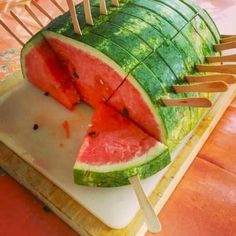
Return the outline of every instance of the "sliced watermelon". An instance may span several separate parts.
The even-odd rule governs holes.
[[[76,184],[104,187],[111,187],[125,185],[129,184],[128,178],[134,175],[138,175],[142,179],[146,178],[156,173],[170,163],[170,155],[167,147],[157,141],[145,133],[128,119],[116,111],[111,107],[105,104],[101,104],[97,109],[92,119],[92,122],[89,126],[88,132],[80,149],[74,168],[74,179]]]
[[[199,93],[175,94],[172,85],[187,83],[184,77],[194,71],[194,64],[205,61],[205,55],[214,54],[212,45],[219,36],[213,22],[205,12],[199,10],[196,6],[190,7],[189,1],[167,0],[120,0],[120,7],[109,7],[107,16],[101,16],[99,10],[99,0],[91,0],[91,8],[94,20],[94,27],[85,24],[83,4],[76,5],[76,9],[83,34],[81,36],[74,33],[72,21],[69,13],[59,16],[26,44],[22,52],[22,65],[24,76],[41,89],[48,92],[67,107],[71,109],[78,100],[79,94],[81,99],[95,108],[95,113],[92,126],[89,131],[81,150],[75,168],[75,182],[79,184],[101,186],[115,186],[128,184],[128,177],[135,173],[144,178],[156,172],[168,163],[169,154],[164,145],[155,140],[161,141],[172,151],[190,131],[204,114],[202,109],[183,107],[165,107],[161,101],[161,97],[176,98],[195,96],[203,96]],[[143,137],[146,141],[142,146],[140,141]]]
[[[160,2],[166,5],[170,8],[171,8],[175,11],[187,21],[191,20],[194,17],[195,13],[193,10],[183,3],[181,1],[177,0],[158,0],[158,2]]]
[[[27,45],[23,48],[21,56],[22,70],[25,78],[44,91],[48,93],[71,111],[78,102],[79,102],[80,98],[79,94],[75,86],[74,80],[70,76],[66,68],[61,64],[57,58],[55,53],[51,49],[49,45],[43,38],[39,33],[33,39],[33,43],[29,42],[28,41]]]

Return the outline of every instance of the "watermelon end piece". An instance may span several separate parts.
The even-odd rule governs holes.
[[[78,157],[74,166],[74,182],[77,184],[82,185],[102,187],[115,187],[129,184],[129,177],[135,175],[139,175],[140,179],[144,179],[154,174],[162,169],[170,163],[170,154],[168,149],[166,146],[144,132],[127,118],[108,105],[104,104],[101,104],[96,111],[92,119],[92,123],[89,127],[87,136],[85,138],[80,150]]]
[[[56,55],[42,35],[39,34],[34,37],[26,44],[21,53],[22,68],[23,76],[36,86],[54,98],[68,109],[71,110],[80,102],[80,96],[73,81],[69,75],[65,67],[61,64]]]

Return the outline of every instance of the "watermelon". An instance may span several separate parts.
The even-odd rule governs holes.
[[[34,39],[26,44],[22,52],[21,56],[22,70],[25,78],[28,78],[30,82],[49,94],[70,110],[72,110],[76,104],[80,101],[80,97],[78,91],[74,85],[75,81],[69,74],[66,67],[58,60],[56,55],[51,49],[48,43],[44,39],[40,33],[33,38]]]
[[[126,136],[132,130],[159,142],[154,145],[162,145],[172,151],[195,126],[203,115],[204,109],[185,107],[165,107],[162,102],[162,97],[169,98],[202,97],[208,95],[197,93],[188,93],[176,94],[172,86],[176,84],[186,84],[185,75],[195,73],[195,64],[204,62],[206,56],[216,54],[213,50],[213,46],[220,38],[218,30],[207,13],[188,1],[172,0],[120,0],[120,7],[112,7],[107,0],[109,15],[103,16],[99,15],[99,0],[91,0],[91,9],[94,21],[94,26],[86,26],[83,5],[78,3],[76,10],[83,34],[82,36],[74,34],[72,21],[68,12],[58,17],[31,39],[24,47],[22,51],[22,69],[24,77],[44,91],[48,92],[58,101],[69,109],[73,109],[80,99],[95,109],[93,124],[98,130],[105,128],[98,121],[100,116],[105,118],[106,122],[105,126],[110,129],[109,133],[104,134],[104,142],[112,146],[115,142],[112,134],[115,122],[112,118],[108,118],[108,113],[116,114],[118,127],[128,123]],[[123,160],[114,159],[117,163],[111,163],[112,153],[106,152],[101,146],[100,136],[95,138],[87,136],[79,155],[75,167],[75,179],[76,183],[87,185],[116,186],[126,184],[129,175],[133,170],[130,160],[134,158],[132,162],[136,163],[135,149]],[[147,161],[140,166],[145,166],[154,156],[149,153],[150,146],[142,154]],[[152,174],[158,171],[168,163],[163,160],[163,165],[153,165]],[[129,147],[122,145],[122,138],[118,138],[125,154]],[[149,174],[141,174],[145,168],[140,167],[140,176],[145,179]],[[154,160],[163,158],[162,153],[157,152]],[[93,163],[97,157],[99,161],[102,157],[102,163]],[[89,173],[87,178],[83,177],[83,173]],[[93,153],[93,147],[96,147],[96,153]],[[94,155],[94,160],[90,159],[90,155]],[[136,169],[141,164],[137,162]],[[122,166],[121,171],[117,166]],[[134,136],[130,144],[135,140]],[[120,150],[120,156],[124,155]],[[107,176],[107,180],[101,180]],[[83,164],[87,159],[88,163]]]
[[[76,161],[74,167],[74,176],[75,184],[104,187],[111,187],[130,184],[128,178],[134,175],[138,175],[142,179],[146,178],[154,174],[170,163],[170,155],[167,147],[152,137],[151,137],[135,125],[127,118],[108,105],[104,104],[100,104],[93,115],[91,124],[89,125],[88,132],[81,147]]]

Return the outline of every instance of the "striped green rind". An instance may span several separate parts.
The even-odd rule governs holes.
[[[179,0],[182,2],[191,9],[197,14],[199,14],[207,25],[209,29],[213,34],[215,38],[215,39],[218,43],[220,40],[220,33],[215,23],[209,14],[206,10],[202,9],[197,5],[192,2],[194,1],[188,0]]]
[[[182,56],[185,63],[185,65],[188,71],[188,73],[190,73],[194,72],[195,68],[195,65],[202,62],[199,58],[197,53],[194,49],[194,47],[181,32],[180,31],[172,41],[176,47],[179,51]]]
[[[109,20],[110,22],[123,28],[128,30],[137,35],[142,39],[153,49],[155,49],[159,47],[163,42],[163,37],[160,32],[159,32],[153,27],[144,21],[136,17],[122,13],[120,13],[113,16],[114,15],[112,15]]]
[[[191,0],[178,0],[183,3],[191,9],[196,13],[197,13],[202,9],[197,5]]]
[[[121,12],[134,16],[142,20],[150,25],[159,31],[163,36],[163,38],[167,39],[171,39],[173,37],[177,34],[177,30],[168,22],[168,20],[162,17],[149,9],[130,3],[129,3],[122,8],[121,7]]]
[[[113,42],[123,48],[133,56],[139,61],[141,61],[149,55],[152,51],[152,49],[141,39],[136,35],[127,30],[107,22],[101,24],[97,27],[91,30],[93,33],[101,36],[111,40]]]
[[[160,125],[162,125],[162,130],[165,130],[166,137],[168,147],[172,150],[179,144],[184,137],[191,129],[191,124],[189,121],[191,120],[190,107],[166,107],[161,105],[161,103],[156,103],[156,108],[162,122]],[[181,98],[187,96],[184,94],[175,94],[172,86],[176,84],[178,80],[177,78],[166,63],[158,53],[154,52],[144,61],[145,65],[151,70],[158,80],[165,86],[165,90],[169,93],[165,97],[172,98]],[[158,65],[157,63],[158,60]]]
[[[148,95],[150,98],[153,104],[157,103],[158,99],[162,98],[160,97],[166,94],[166,91],[163,84],[159,81],[148,67],[143,63],[140,63],[135,69],[131,71],[130,75],[135,79]]]
[[[191,22],[192,25],[196,31],[200,36],[202,40],[202,47],[204,51],[205,56],[208,56],[214,54],[214,51],[213,46],[216,42],[214,37],[209,29],[206,24],[198,14]]]
[[[166,132],[167,140],[166,139],[166,144],[169,148],[171,152],[172,151],[176,148],[178,144],[180,144],[184,137],[189,133],[192,128],[192,122],[191,118],[192,114],[191,109],[188,107],[171,107],[161,106],[161,104],[158,108],[160,117],[163,122],[164,127]],[[181,98],[186,95],[181,94],[169,93],[167,97],[166,98],[176,99]]]
[[[145,59],[144,63],[153,73],[157,78],[162,83],[165,88],[166,91],[168,92],[172,92],[174,91],[172,86],[178,82],[178,81],[173,73],[169,67],[164,61],[157,51],[155,51]]]
[[[215,23],[208,13],[207,11],[202,9],[203,10],[199,11],[199,14],[205,22],[209,29],[213,34],[217,43],[221,42],[220,41],[220,33]]]
[[[167,20],[170,24],[174,26],[179,30],[181,30],[187,22],[186,20],[175,11],[171,8],[164,4],[160,2],[158,2],[154,0],[129,0],[136,5],[141,6],[144,8],[148,9],[160,16]]]
[[[152,160],[141,165],[133,166],[129,168],[115,171],[107,172],[98,172],[80,169],[74,167],[73,174],[74,172],[74,180],[76,184],[89,186],[106,187],[114,187],[119,186],[126,185],[130,184],[129,177],[136,175],[138,175],[140,179],[144,179],[154,174],[162,169],[170,163],[170,155],[168,150],[165,151],[158,155]]]
[[[155,0],[162,3],[168,6],[174,10],[180,15],[187,21],[189,21],[194,17],[196,13],[190,8],[185,4],[178,0]]]
[[[184,78],[184,77],[187,73],[187,71],[184,64],[184,57],[171,41],[165,41],[157,50],[157,51],[162,58],[170,68],[174,74],[175,74],[177,79],[177,83],[181,84],[186,82]]]

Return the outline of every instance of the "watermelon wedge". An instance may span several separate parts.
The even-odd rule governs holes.
[[[32,41],[29,41],[22,51],[21,56],[22,70],[25,78],[44,91],[48,93],[67,108],[72,111],[74,107],[80,101],[80,97],[77,89],[74,84],[75,83],[73,79],[69,74],[66,67],[59,61],[55,53],[51,49],[48,43],[44,39],[41,34],[37,34]]]
[[[105,104],[101,104],[96,111],[89,126],[88,132],[80,149],[74,168],[74,176],[75,184],[104,187],[111,187],[129,184],[128,178],[134,175],[138,175],[142,179],[146,178],[154,174],[170,163],[170,155],[167,147],[145,133],[128,119],[111,107]]]

